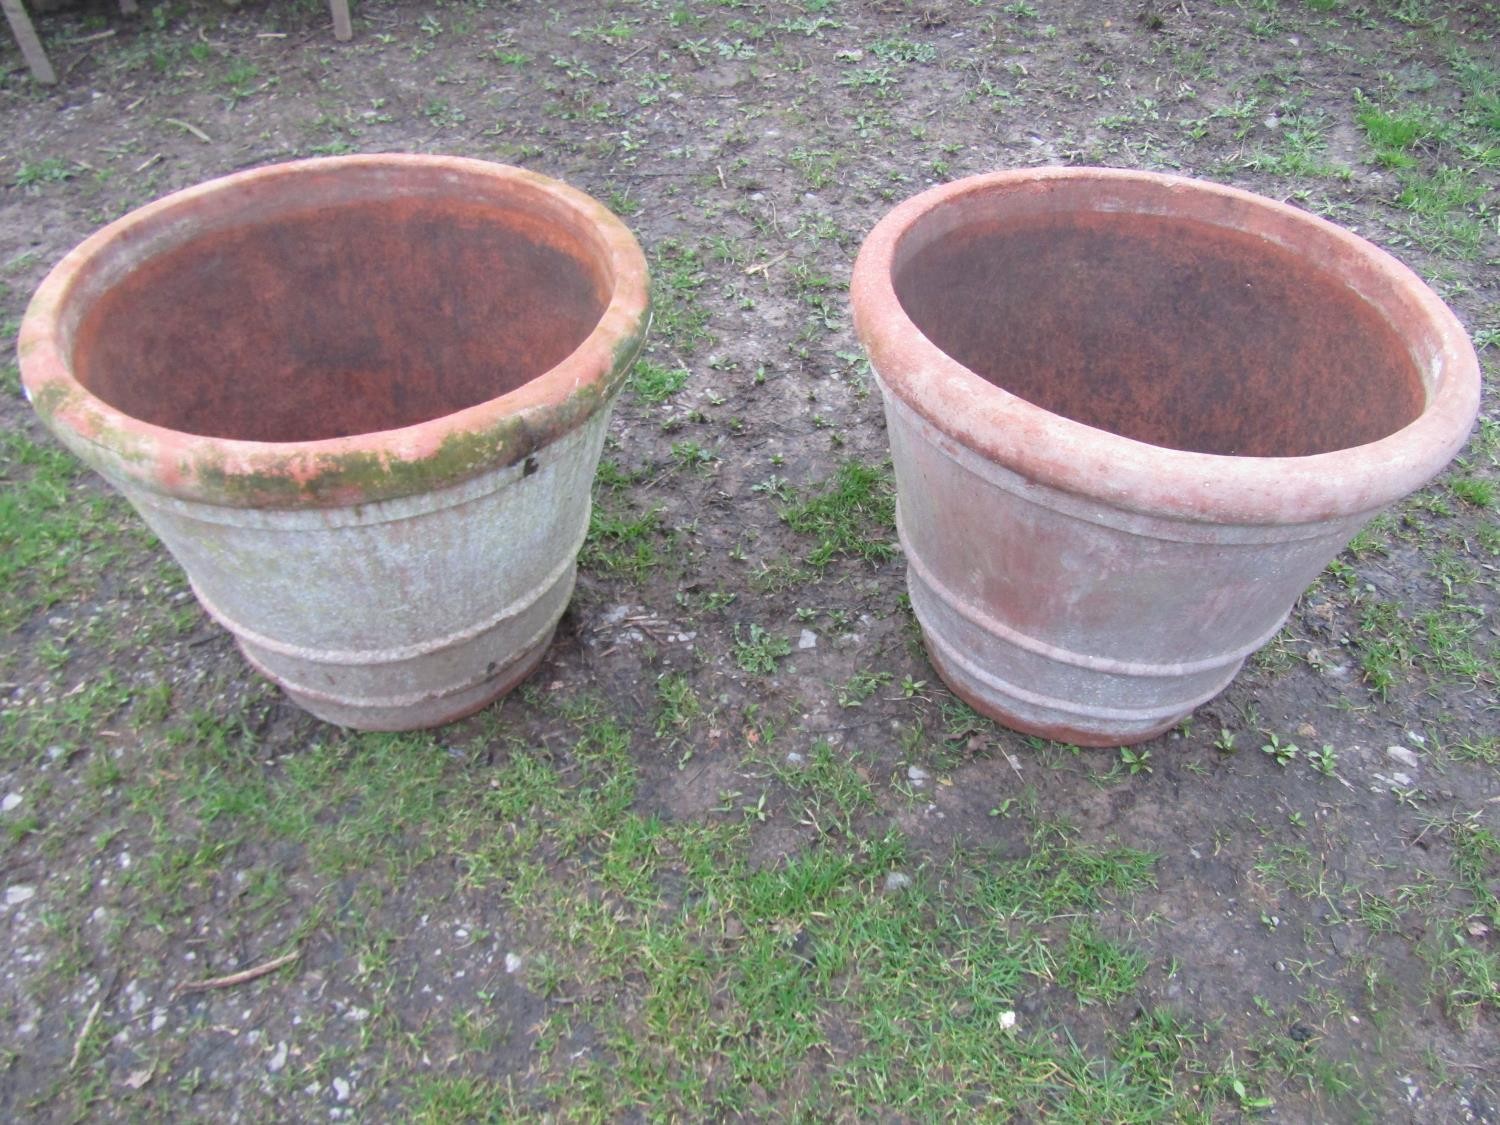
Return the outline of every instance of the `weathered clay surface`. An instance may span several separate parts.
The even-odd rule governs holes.
[[[1273,636],[1295,599],[1366,520],[1437,473],[1463,443],[1478,407],[1478,366],[1463,329],[1424,284],[1387,254],[1319,219],[1241,191],[1146,173],[1045,169],[972,178],[929,191],[894,210],[871,233],[854,268],[855,319],[885,393],[911,594],[933,660],[951,687],[980,710],[1022,730],[1087,745],[1142,741],[1167,729],[1226,686],[1247,656]]]
[[[514,685],[540,658],[573,589],[576,555],[588,528],[590,487],[613,400],[645,332],[648,304],[645,262],[631,234],[601,205],[556,181],[504,166],[447,158],[382,156],[304,162],[248,172],[170,196],[113,223],[67,257],[40,287],[21,329],[20,351],[27,394],[61,439],[123,491],[186,569],[202,605],[235,635],[248,660],[315,715],[344,725],[385,730],[436,725],[472,712]]]

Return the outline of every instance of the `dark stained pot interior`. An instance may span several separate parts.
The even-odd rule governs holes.
[[[1387,436],[1419,417],[1426,399],[1419,365],[1380,312],[1319,263],[1244,232],[1190,220],[1137,213],[1077,210],[994,219],[981,216],[933,239],[925,237],[920,223],[909,232],[898,255],[894,292],[916,328],[946,354],[991,383],[1052,413],[1126,437],[1179,450],[1241,456],[1302,456],[1358,446]]]
[[[519,209],[465,199],[414,197],[305,207],[247,224],[211,227],[129,269],[84,308],[72,337],[71,368],[84,387],[129,416],[170,429],[207,436],[270,442],[316,440],[393,429],[435,419],[508,393],[558,364],[590,334],[608,305],[610,281],[603,254],[575,232]]]

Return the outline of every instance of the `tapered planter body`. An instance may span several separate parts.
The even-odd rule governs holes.
[[[933,663],[950,687],[979,710],[1019,730],[1091,746],[1139,742],[1166,730],[1226,686],[1247,656],[1275,634],[1295,600],[1368,518],[1436,475],[1462,445],[1477,412],[1480,382],[1474,352],[1456,318],[1414,274],[1376,247],[1321,219],[1242,191],[1169,176],[1095,169],[1038,169],[981,176],[935,188],[895,208],[868,236],[853,270],[854,321],[883,391],[898,486],[898,518],[913,606]]]
[[[476,710],[511,687],[538,662],[569,599],[610,406],[645,333],[649,316],[646,265],[632,234],[597,201],[554,180],[505,166],[445,157],[359,156],[264,167],[170,195],[106,227],[67,256],[41,285],[22,323],[19,348],[25,391],[54,434],[127,496],[183,566],[204,608],[234,634],[248,660],[314,715],[367,730],[437,725]]]

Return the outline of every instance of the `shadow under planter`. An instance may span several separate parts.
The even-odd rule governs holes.
[[[67,256],[42,283],[21,325],[19,352],[27,397],[58,437],[128,497],[182,565],[203,607],[235,635],[247,659],[309,711],[332,722],[367,729],[414,729],[468,715],[512,687],[540,661],[573,588],[577,552],[588,529],[591,487],[612,402],[645,335],[650,309],[645,261],[632,235],[608,209],[564,184],[523,170],[461,158],[384,155],[306,161],[243,172],[168,196],[106,227]]]
[[[1369,243],[1319,218],[1243,191],[1176,177],[1099,169],[1036,169],[975,177],[932,189],[895,208],[868,236],[853,270],[854,321],[883,390],[897,479],[899,523],[912,601],[933,664],[956,693],[984,713],[1024,732],[1091,746],[1138,742],[1162,733],[1225,687],[1249,655],[1275,635],[1298,596],[1367,520],[1438,473],[1462,445],[1478,411],[1480,380],[1472,345],[1452,313],[1411,271]]]

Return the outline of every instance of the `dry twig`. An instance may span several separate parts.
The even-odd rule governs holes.
[[[94,1027],[102,1007],[112,990],[118,975],[118,969],[112,971],[101,987],[98,995],[88,1014],[82,1027],[75,1041],[75,1045],[68,1066],[70,1071],[76,1067],[79,1061],[85,1044]]]
[[[164,123],[176,126],[190,133],[205,143],[212,143],[211,138],[203,130],[188,122],[176,118],[167,117],[163,118]]]
[[[203,991],[231,987],[252,981],[268,974],[300,958],[300,951],[295,950],[290,953],[257,966],[228,975],[180,984],[176,989],[179,994]]]
[[[764,262],[751,265],[744,270],[745,275],[750,275],[759,272],[768,271],[768,269],[786,258],[790,255],[791,251],[786,251]]]

